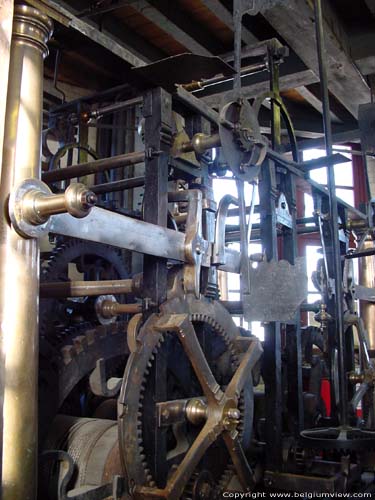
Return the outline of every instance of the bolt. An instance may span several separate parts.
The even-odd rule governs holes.
[[[227,412],[227,418],[231,420],[239,420],[240,416],[240,413],[238,409],[234,408],[230,408]]]
[[[83,193],[81,200],[82,205],[89,207],[90,207],[94,206],[97,202],[97,197],[95,193],[91,191],[86,191],[88,192]]]
[[[201,253],[201,249],[199,245],[198,245],[195,247],[195,251],[197,255],[200,255]]]

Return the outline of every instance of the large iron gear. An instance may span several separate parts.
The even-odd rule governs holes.
[[[176,335],[158,332],[154,325],[160,315],[152,315],[142,327],[138,336],[138,349],[130,355],[126,369],[119,404],[120,445],[130,489],[135,486],[164,487],[166,481],[186,454],[190,446],[199,433],[199,428],[185,422],[177,425],[172,425],[162,431],[166,440],[167,469],[163,479],[158,470],[157,456],[155,430],[155,402],[189,398],[202,397],[202,390],[194,374],[188,358]],[[162,306],[162,315],[187,313],[194,327],[199,341],[208,363],[219,385],[223,388],[229,383],[238,366],[240,353],[235,345],[240,333],[230,315],[218,302],[205,299],[197,300],[191,297],[184,299],[176,298],[170,300]],[[212,444],[194,471],[194,476],[187,480],[185,496],[189,497],[194,485],[194,477],[198,477],[208,469],[216,485],[222,485],[221,479],[231,471],[231,459],[221,438],[217,440],[213,439]],[[243,448],[248,448],[251,439],[253,406],[252,378],[250,373],[246,388],[242,393],[239,404],[240,415],[238,429]],[[155,386],[155,377],[160,381],[158,371],[158,360],[166,359],[167,379],[165,395],[156,394],[160,387]]]
[[[128,275],[125,264],[119,251],[111,246],[76,239],[64,238],[52,251],[47,261],[43,263],[41,271],[41,282],[67,281],[69,277],[69,268],[74,265],[79,273],[83,274],[85,280],[97,280],[126,279]],[[59,344],[64,331],[68,327],[75,326],[83,321],[92,318],[82,318],[82,313],[85,309],[86,298],[73,299],[40,299],[40,337],[48,337],[50,342]]]
[[[122,321],[107,325],[94,326],[89,324],[69,328],[64,330],[64,341],[57,348],[44,339],[41,339],[40,346],[39,396],[40,438],[41,442],[45,437],[52,420],[63,407],[68,398],[77,387],[92,371],[95,367],[98,359],[103,359],[111,364],[111,368],[123,367],[128,353],[126,338],[126,323]],[[80,409],[78,405],[78,408],[71,408],[74,415],[78,416]]]

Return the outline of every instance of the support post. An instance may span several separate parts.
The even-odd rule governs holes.
[[[8,196],[20,182],[28,178],[40,178],[43,74],[43,58],[49,53],[46,44],[52,32],[52,22],[44,15],[30,7],[16,5],[14,11],[4,138],[0,191],[0,201],[2,213],[0,220],[0,318],[2,345],[5,355],[5,381],[3,425],[2,500],[32,500],[36,497],[38,401],[37,395],[38,373],[38,302],[39,280],[39,246],[37,240],[20,238],[11,225],[8,216]]]
[[[145,161],[144,220],[164,227],[167,225],[168,203],[168,157],[171,144],[172,110],[172,100],[170,94],[159,87],[148,92],[144,99],[145,135],[145,149],[147,153],[153,150],[163,151],[158,157],[148,156]],[[167,263],[165,259],[145,255],[143,271],[144,281],[143,295],[157,306],[166,301],[167,287]],[[152,473],[160,484],[165,484],[167,477],[167,437],[165,429],[159,427],[155,414],[153,421],[154,438],[153,439],[154,469]],[[166,401],[167,382],[166,373],[167,361],[164,356],[157,356],[152,376],[152,382],[155,388],[155,402]],[[157,240],[154,245],[158,245]]]

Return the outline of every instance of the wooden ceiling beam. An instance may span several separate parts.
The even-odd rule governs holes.
[[[234,26],[232,13],[228,10],[225,7],[219,0],[201,0],[201,3],[213,14],[225,25],[234,32]],[[242,32],[241,30],[242,37],[242,41],[247,45],[255,44],[259,41],[246,27],[242,26]]]
[[[138,0],[131,4],[132,8],[134,9],[173,38],[186,48],[189,51],[195,54],[207,56],[211,56],[212,54],[209,50],[178,26],[169,20],[162,12],[157,9],[146,0]]]
[[[67,27],[72,28],[102,46],[128,63],[132,66],[138,67],[147,64],[148,60],[137,55],[120,41],[114,39],[109,34],[101,32],[96,26],[91,23],[83,21],[77,17],[68,6],[63,5],[63,1],[58,3],[52,0],[28,0],[29,4],[45,13],[53,19]]]
[[[339,40],[339,33],[343,32],[341,23],[337,16],[330,12],[329,25],[325,22],[325,34],[326,60],[330,92],[348,109],[353,116],[357,118],[359,105],[369,101],[369,88],[351,59],[343,48],[347,46],[347,40]],[[273,26],[305,64],[318,75],[319,71],[315,38],[315,25],[312,4],[309,0],[289,0],[281,5],[277,5],[263,13],[268,22]],[[333,17],[336,28],[333,32]]]

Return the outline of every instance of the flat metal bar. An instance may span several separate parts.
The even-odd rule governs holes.
[[[100,208],[94,207],[88,216],[83,219],[77,219],[68,214],[52,216],[50,232],[63,235],[106,244],[140,253],[185,262],[185,253],[184,248],[185,234],[150,223],[138,220]]]
[[[70,179],[104,171],[141,163],[145,160],[145,152],[132,152],[119,155],[76,165],[47,172],[42,175],[42,180],[47,183],[63,180]]]

